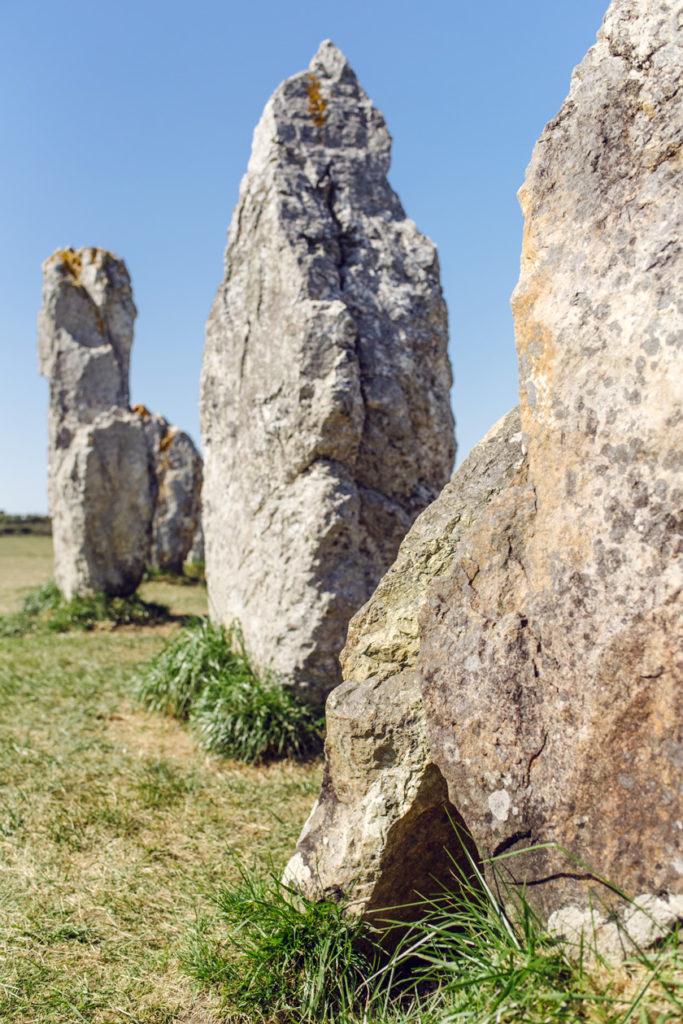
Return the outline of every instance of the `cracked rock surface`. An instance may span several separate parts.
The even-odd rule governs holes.
[[[202,561],[192,555],[196,535],[201,539],[201,506],[202,460],[190,436],[170,423],[161,414],[152,414],[141,404],[132,409],[141,416],[152,461],[155,496],[151,544],[148,564],[153,568],[181,575],[185,560]]]
[[[158,415],[152,415],[142,406],[129,409],[129,365],[136,313],[129,276],[124,262],[102,248],[59,249],[44,264],[43,302],[38,321],[39,366],[50,385],[48,482],[57,586],[66,597],[99,592],[120,596],[135,591],[148,564],[179,573],[198,525],[201,460],[190,438]]]
[[[154,482],[142,420],[129,410],[129,363],[136,312],[128,273],[123,262],[100,248],[58,250],[44,264],[43,302],[38,321],[39,366],[50,384],[48,482],[55,560],[55,581],[66,598],[96,592],[118,595],[133,593],[142,578],[149,552],[154,501]]]
[[[383,885],[382,844],[404,815],[401,802],[385,803],[388,815],[378,830],[379,801],[361,802],[344,816],[349,764],[362,735],[380,738],[396,717],[396,702],[410,701],[422,764],[432,764],[446,784],[448,799],[471,834],[482,857],[510,854],[497,865],[509,882],[526,885],[526,897],[559,933],[592,941],[591,923],[614,907],[614,894],[595,877],[607,878],[639,901],[611,931],[600,917],[599,952],[612,956],[630,948],[624,933],[645,934],[642,907],[652,912],[652,935],[683,913],[683,669],[681,531],[683,426],[681,410],[683,179],[682,3],[613,0],[595,45],[574,73],[568,99],[537,142],[520,196],[525,222],[520,279],[512,300],[519,362],[521,437],[525,456],[454,539],[447,508],[455,508],[465,466],[405,539],[398,561],[350,628],[343,686],[332,694],[326,783],[292,866],[293,877],[334,890],[337,875],[355,892],[337,851],[361,850],[368,831],[381,836],[370,863],[361,853],[359,880],[371,862],[375,889]],[[408,629],[397,629],[390,609],[393,576],[410,593],[402,555],[415,547],[421,552],[408,570],[421,604]],[[362,723],[356,712],[359,669],[382,680],[368,695]],[[354,784],[356,793],[368,792],[381,772],[376,765]],[[422,529],[437,508],[444,529],[435,535]],[[371,906],[371,890],[358,888],[359,906]],[[391,699],[382,699],[386,678],[395,680]],[[399,748],[404,773],[415,762]],[[420,567],[435,565],[431,582]]]
[[[449,800],[444,778],[430,754],[418,661],[420,647],[419,612],[430,584],[447,573],[460,546],[502,491],[516,490],[526,473],[518,410],[513,410],[475,447],[436,500],[420,515],[401,545],[397,559],[369,601],[351,620],[342,660],[345,681],[329,695],[326,707],[326,763],[322,791],[304,828],[286,872],[286,880],[308,895],[346,893],[357,909],[370,913],[416,900],[416,895],[438,891],[438,881],[452,881],[453,858],[467,871],[452,823],[463,824],[456,807]],[[395,910],[390,917],[411,916]]]
[[[319,703],[341,678],[338,661],[350,617],[363,604],[395,557],[401,540],[420,511],[435,498],[450,476],[455,450],[449,395],[451,372],[447,357],[447,323],[435,246],[409,221],[387,180],[391,140],[382,116],[366,96],[342,53],[326,40],[306,71],[287,79],[270,98],[255,132],[251,157],[229,233],[224,276],[208,320],[200,403],[205,464],[203,502],[207,581],[212,618],[219,621],[240,620],[248,650],[259,664],[273,668],[306,699]]]

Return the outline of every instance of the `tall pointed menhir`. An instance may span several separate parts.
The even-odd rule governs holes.
[[[447,315],[441,292],[436,248],[406,216],[387,180],[391,141],[382,116],[366,96],[342,53],[326,40],[306,71],[287,79],[270,98],[255,132],[252,153],[229,234],[224,277],[208,320],[200,403],[205,465],[203,500],[210,610],[217,621],[240,620],[249,652],[262,664],[271,666],[307,699],[318,703],[341,678],[337,660],[351,615],[363,604],[395,557],[400,542],[419,512],[434,499],[450,476],[455,448],[449,390],[452,378],[447,355]]]

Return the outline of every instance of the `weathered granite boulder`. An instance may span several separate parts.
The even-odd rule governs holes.
[[[371,104],[341,52],[327,40],[313,59],[309,69],[285,81],[270,98],[255,132],[252,153],[229,234],[224,277],[208,320],[200,403],[204,456],[203,518],[210,608],[214,620],[240,620],[248,650],[258,663],[270,666],[310,701],[319,702],[340,679],[338,660],[349,618],[372,592],[416,516],[438,493],[449,477],[454,455],[453,421],[449,403],[451,373],[446,353],[447,319],[441,292],[436,248],[407,218],[387,179],[391,140],[381,115]]]
[[[524,459],[457,540],[449,565],[428,585],[419,577],[415,588],[425,592],[417,630],[408,630],[416,718],[424,715],[428,758],[446,783],[448,797],[473,839],[481,858],[507,854],[497,865],[561,933],[595,940],[604,953],[645,935],[683,912],[683,662],[681,590],[681,475],[683,432],[680,397],[683,308],[680,297],[683,194],[680,6],[635,0],[613,0],[596,43],[574,74],[569,97],[536,146],[520,197],[526,218],[521,273],[513,299],[519,365]],[[316,820],[330,823],[293,860],[292,875],[308,884],[314,863],[328,890],[350,880],[340,869],[337,883],[332,851],[357,847],[377,810],[369,805],[357,814],[351,835],[333,828],[338,796],[347,782],[337,769],[332,746]],[[397,712],[368,700],[366,720],[348,726],[355,742],[391,728]],[[359,653],[384,647],[371,618],[362,633],[352,628],[346,673],[353,681]],[[618,925],[596,916],[595,908],[613,909],[615,896],[598,878],[607,878],[639,900]],[[347,703],[343,687],[330,697],[332,744]],[[399,827],[404,812],[399,803],[382,826],[382,836]],[[375,871],[374,890],[387,884],[387,903],[394,900],[390,875]],[[373,863],[381,865],[389,844],[380,837]],[[450,551],[450,533],[425,544]],[[361,905],[373,906],[367,890],[351,886]],[[403,655],[389,658],[400,667]]]
[[[417,893],[428,894],[441,881],[451,878],[453,856],[465,871],[468,867],[452,824],[464,825],[457,809],[449,800],[443,775],[430,756],[417,662],[420,650],[419,611],[431,582],[447,573],[460,544],[498,496],[514,487],[526,472],[518,410],[513,410],[475,447],[436,501],[420,515],[401,545],[397,558],[369,601],[351,620],[342,660],[345,681],[329,695],[326,708],[326,763],[322,792],[306,824],[284,877],[312,898],[320,891],[333,895],[340,890],[351,895],[356,905],[368,913],[414,901]]]
[[[172,425],[161,414],[152,414],[141,404],[132,408],[142,418],[154,472],[155,498],[149,566],[160,570],[180,574],[194,542],[196,532],[200,528],[200,505],[202,478],[202,459],[189,435]]]
[[[154,483],[142,420],[129,411],[129,361],[136,313],[128,274],[123,262],[102,249],[59,250],[44,263],[43,303],[39,316],[39,366],[50,382],[49,427],[49,493],[57,585],[68,599],[77,594],[104,592],[115,595],[133,592],[141,579],[148,557],[154,501]]]

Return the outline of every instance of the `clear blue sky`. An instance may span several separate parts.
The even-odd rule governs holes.
[[[450,0],[254,0],[250,2],[127,0],[101,4],[87,0],[0,0],[0,359],[0,508],[10,512],[46,511],[47,383],[37,374],[36,317],[40,302],[42,262],[58,247],[92,245],[110,249],[128,263],[139,313],[133,351],[131,399],[163,414],[199,441],[197,399],[205,320],[221,276],[226,232],[250,151],[252,133],[267,98],[282,79],[306,67],[322,38],[329,37],[344,51],[369,96],[382,111],[395,141],[390,179],[411,219],[438,244],[449,313],[459,460],[517,399],[516,361],[509,298],[518,276],[522,221],[516,198],[536,138],[568,93],[571,72],[596,37],[608,0],[493,0],[479,4]]]

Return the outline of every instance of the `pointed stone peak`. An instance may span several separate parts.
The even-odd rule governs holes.
[[[342,52],[329,38],[322,41],[309,66],[309,72],[333,79],[340,79],[347,73],[353,74],[347,59]]]
[[[454,453],[445,307],[441,294],[435,248],[407,218],[387,179],[392,142],[384,122],[338,48],[325,39],[309,66],[283,81],[269,99],[254,134],[252,153],[230,230],[224,278],[208,321],[200,409],[206,456],[204,527],[212,613],[217,621],[240,620],[247,649],[258,663],[269,666],[315,704],[341,680],[338,659],[352,611],[365,603],[377,581],[394,560],[407,526],[449,479]]]

